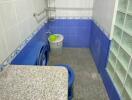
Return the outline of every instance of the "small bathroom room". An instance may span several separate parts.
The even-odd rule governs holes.
[[[0,0],[0,70],[0,100],[132,100],[132,0]]]

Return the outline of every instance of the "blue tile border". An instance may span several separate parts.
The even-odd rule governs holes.
[[[67,17],[63,16],[64,17],[60,16],[60,17],[56,17],[56,19],[82,19],[80,20],[85,19],[92,19],[92,17],[88,16],[90,17],[80,17],[76,16],[78,17],[74,16],[69,17],[69,16]]]

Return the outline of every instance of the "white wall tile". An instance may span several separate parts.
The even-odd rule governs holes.
[[[79,11],[65,10],[57,10],[56,12],[56,16],[67,17],[82,17],[80,16],[85,17],[91,17],[92,15],[92,11],[91,10],[89,11]]]
[[[1,23],[0,24],[0,38],[1,36],[0,43],[0,63],[2,63],[4,59],[8,57],[8,49],[6,39],[3,34],[4,34],[4,29],[2,23]],[[1,19],[2,20],[0,15],[0,21],[0,22],[2,22]]]
[[[74,10],[68,9],[70,10],[66,10],[62,9],[64,10],[57,9],[56,13],[56,17],[60,17],[67,16],[65,17],[71,16],[75,17],[73,16],[87,17],[85,16],[90,17],[92,16],[93,0],[55,0],[55,2],[51,0],[51,4],[50,7],[54,7],[55,6],[57,8],[90,8],[92,9],[84,10]]]
[[[55,0],[55,4],[57,7],[70,7],[71,8],[71,7],[76,7],[76,8],[86,8],[86,7],[89,8],[90,6],[93,7],[93,4],[90,3],[93,2],[93,0],[67,0],[65,1],[65,0]],[[51,0],[52,1],[52,0]],[[54,0],[53,1],[54,1]],[[53,4],[53,3],[52,4]]]
[[[15,11],[12,3],[3,3],[5,4],[0,4],[0,15],[2,19],[3,27],[4,25],[5,29],[8,29],[16,25],[17,22],[16,19]]]
[[[37,12],[39,12],[43,10],[45,6],[44,7],[45,3],[44,0],[33,0],[34,7],[34,11]]]
[[[4,34],[6,35],[6,37],[8,49],[9,54],[10,54],[17,48],[20,43],[20,37],[19,32],[17,27],[18,26],[14,27],[8,30],[6,30]]]
[[[37,23],[37,22],[33,16],[34,13],[38,13],[43,10],[45,6],[44,2],[46,1],[44,0],[0,0],[0,38],[1,36],[0,43],[0,63],[2,63],[7,57],[8,56],[25,40],[29,35],[39,27],[40,23]],[[41,16],[44,17],[44,15]],[[42,21],[41,23],[43,23]]]
[[[1,39],[0,40],[0,63],[2,63],[4,59],[6,59],[8,56],[8,52],[5,41],[4,40],[2,34],[1,36],[2,32],[0,35]]]
[[[98,23],[104,28],[106,32],[110,35],[112,23],[113,17],[115,6],[115,4],[116,0],[95,0],[93,10],[93,17],[97,22]]]
[[[16,0],[16,2],[14,4],[16,10],[16,14],[18,19],[18,21],[22,21],[26,19],[26,18],[30,16],[29,7],[30,7],[27,1],[29,0]]]

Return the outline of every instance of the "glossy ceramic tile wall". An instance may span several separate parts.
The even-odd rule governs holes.
[[[43,0],[0,0],[0,38],[1,36],[0,43],[0,63],[2,63],[4,59],[8,57],[25,39],[34,31],[38,28],[41,23],[37,23],[37,22],[33,16],[33,13],[37,13],[42,11],[45,7],[45,1]],[[40,17],[42,18],[46,14],[42,14]],[[43,19],[42,22],[44,21]],[[39,17],[38,18],[39,20]]]
[[[103,29],[104,27],[105,32],[109,34],[105,34],[109,36],[110,36],[112,24],[113,18],[115,7],[116,5],[115,4],[116,0],[95,0],[93,8],[93,19],[96,20],[97,24],[98,22]]]
[[[93,2],[93,0],[49,0],[51,1],[50,3],[50,7],[54,7],[54,5],[57,9],[56,8],[56,13],[55,13],[57,17],[92,17]]]

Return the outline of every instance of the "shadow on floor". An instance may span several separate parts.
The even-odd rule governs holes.
[[[50,56],[48,65],[66,64],[70,64],[73,69],[75,73],[74,91],[74,100],[109,100],[107,94],[107,93],[104,87],[103,83],[97,70],[95,64],[93,60],[89,49],[85,48],[63,48],[62,53],[51,53]]]

